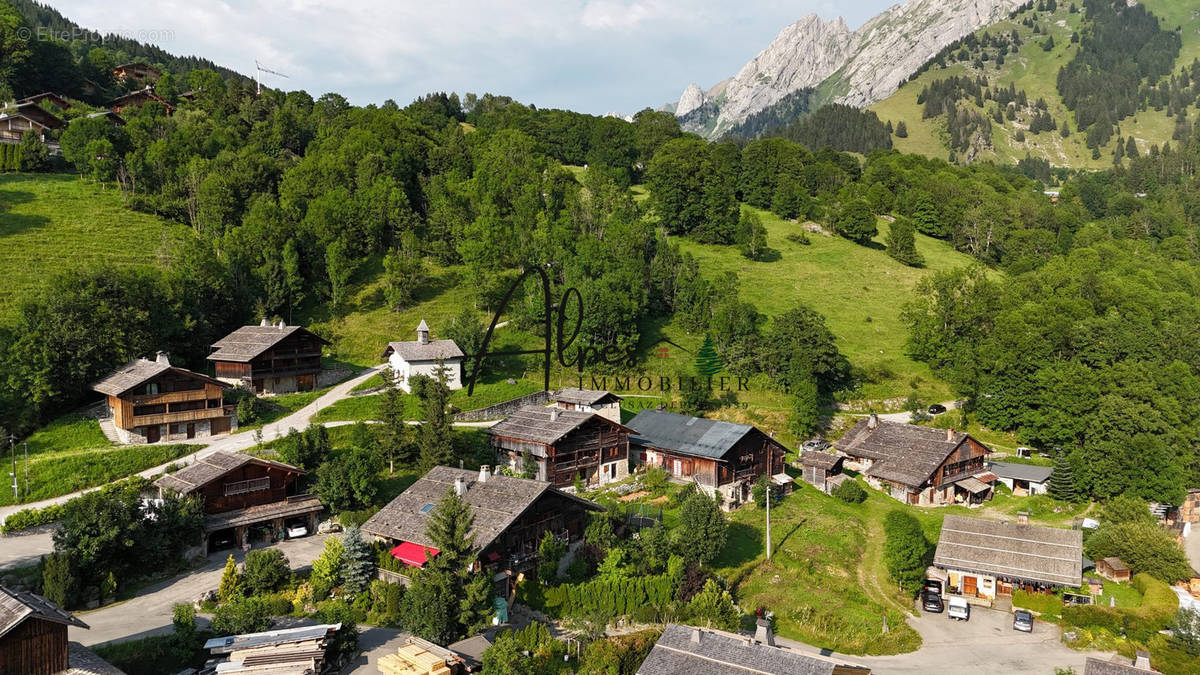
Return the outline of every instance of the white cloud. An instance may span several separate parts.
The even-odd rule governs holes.
[[[612,109],[629,112],[675,99],[690,80],[708,85],[734,73],[767,44],[781,28],[812,10],[831,17],[826,0],[511,0],[500,2],[484,0],[364,0],[348,4],[331,0],[192,1],[178,0],[129,0],[115,4],[83,0],[49,0],[53,6],[84,27],[145,39],[179,55],[195,54],[253,77],[254,60],[289,76],[287,80],[266,75],[263,82],[284,89],[304,88],[314,95],[337,90],[358,105],[392,99],[402,104],[424,93],[443,90],[502,93],[545,107],[565,107],[598,114]],[[862,0],[842,9],[855,25],[886,6],[888,0]]]

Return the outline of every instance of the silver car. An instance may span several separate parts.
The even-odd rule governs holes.
[[[1014,630],[1030,633],[1032,633],[1034,620],[1033,616],[1030,612],[1023,610],[1016,610],[1014,614],[1013,626]]]

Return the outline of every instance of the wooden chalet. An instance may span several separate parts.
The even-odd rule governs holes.
[[[590,390],[575,388],[566,388],[553,393],[552,400],[556,406],[563,409],[597,414],[616,423],[621,423],[620,403],[622,398],[608,391],[600,390]]]
[[[67,670],[70,666],[68,635],[68,626],[88,628],[86,624],[42,596],[27,592],[19,592],[0,586],[0,675],[49,675]]]
[[[212,345],[213,352],[206,358],[214,364],[216,378],[231,385],[247,387],[258,393],[289,393],[299,391],[311,391],[317,388],[322,366],[322,348],[330,342],[299,326],[288,326],[283,322],[273,325],[264,320],[260,325],[241,327]]]
[[[25,102],[7,106],[0,110],[0,142],[19,142],[25,133],[33,131],[44,144],[55,139],[47,136],[48,132],[53,132],[67,127],[67,122],[33,102]]]
[[[474,521],[473,530],[474,544],[480,551],[474,570],[492,574],[497,583],[497,594],[506,597],[517,574],[532,574],[536,569],[539,543],[547,531],[564,543],[573,544],[582,539],[591,512],[602,512],[603,508],[592,502],[559,490],[548,482],[493,474],[484,466],[478,472],[439,466],[432,469],[363,524],[361,529],[392,546],[391,555],[410,567],[419,568],[439,553],[427,533],[429,515],[452,490],[469,505]]]
[[[898,500],[915,505],[977,504],[990,498],[996,477],[986,469],[986,459],[991,450],[966,433],[880,420],[873,414],[859,422],[835,444],[835,448],[847,457],[846,466],[863,472],[869,484],[885,491]]]
[[[44,101],[49,103],[57,108],[61,111],[67,111],[71,106],[70,102],[60,95],[50,92],[43,92],[17,100],[16,103],[21,104],[27,103],[40,104]]]
[[[1096,573],[1105,578],[1115,582],[1128,582],[1131,578],[1131,571],[1127,564],[1118,557],[1107,557],[1095,561],[1095,567]]]
[[[497,461],[508,465],[511,470],[521,474],[531,462],[536,466],[532,472],[535,479],[549,482],[558,487],[571,486],[577,478],[589,485],[604,484],[627,477],[629,473],[629,428],[595,413],[564,409],[557,407],[525,406],[487,430],[497,454]]]
[[[947,515],[944,519],[934,558],[933,564],[947,575],[946,593],[990,601],[998,596],[1009,596],[1015,587],[1033,591],[1057,588],[1078,588],[1082,583],[1083,556],[1081,531],[1029,525],[1024,515],[1015,523],[961,516]]]
[[[113,78],[119,82],[131,80],[153,84],[161,77],[161,71],[148,64],[139,62],[133,62],[119,65],[113,68],[112,72]]]
[[[233,406],[223,404],[223,391],[229,385],[204,375],[171,365],[166,354],[159,352],[155,360],[135,359],[93,385],[92,389],[107,396],[107,403],[118,438],[123,443],[136,444],[210,437],[236,429],[236,417]]]
[[[151,84],[141,89],[136,90],[113,99],[107,103],[112,111],[118,114],[129,108],[138,108],[149,103],[157,103],[162,105],[167,115],[173,114],[175,107],[165,99],[155,93]]]
[[[802,474],[802,479],[823,492],[829,493],[839,481],[830,481],[831,477],[841,475],[845,458],[838,455],[821,451],[811,450],[805,452],[801,458]]]
[[[271,541],[283,539],[288,521],[302,521],[308,532],[315,532],[319,513],[324,509],[322,503],[313,495],[299,493],[297,479],[307,472],[296,467],[239,453],[219,451],[208,455],[174,473],[163,475],[154,482],[161,494],[171,493],[202,498],[205,517],[205,554],[217,537],[244,546],[256,539]]]
[[[836,660],[823,655],[803,653],[787,647],[775,645],[768,622],[761,619],[755,638],[712,629],[705,629],[674,624],[667,625],[655,645],[635,672],[639,675],[870,675],[870,668],[841,664]]]
[[[724,507],[734,508],[747,500],[752,486],[760,476],[768,475],[783,489],[793,483],[784,470],[786,448],[754,426],[687,416],[658,410],[642,410],[626,425],[634,431],[629,440],[634,463],[663,468],[672,478],[692,482],[709,494],[721,493]]]

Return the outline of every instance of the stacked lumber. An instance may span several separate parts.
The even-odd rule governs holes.
[[[247,634],[209,640],[205,646],[216,659],[209,661],[202,673],[220,675],[315,675],[320,672],[325,664],[326,650],[334,633],[340,628],[340,624],[332,624]]]
[[[448,660],[444,650],[424,641],[413,638],[404,645],[397,649],[396,653],[386,655],[380,659],[377,665],[378,671],[384,675],[450,675],[454,672]]]

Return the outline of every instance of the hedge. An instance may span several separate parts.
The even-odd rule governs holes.
[[[0,143],[0,171],[19,171],[21,167],[22,154],[20,146],[9,143]]]
[[[4,535],[48,524],[59,519],[63,508],[63,504],[53,504],[43,508],[28,508],[15,512],[7,517],[0,528]]]
[[[656,575],[627,578],[601,578],[579,584],[568,584],[544,589],[544,604],[546,613],[555,618],[560,618],[564,615],[576,616],[597,613],[607,617],[630,615],[640,608],[648,606],[662,608],[675,598],[675,585],[669,575]]]

